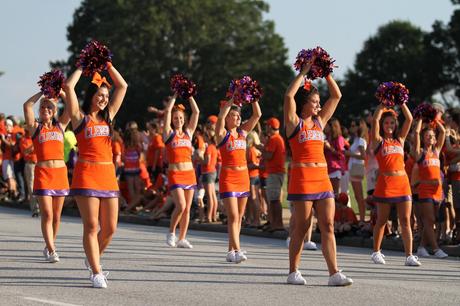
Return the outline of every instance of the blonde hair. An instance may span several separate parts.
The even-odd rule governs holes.
[[[260,140],[259,136],[256,131],[252,131],[248,133],[247,138],[247,143],[249,147],[251,147],[255,145],[259,145],[261,143]]]

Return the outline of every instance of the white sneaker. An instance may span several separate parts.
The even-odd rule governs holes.
[[[176,247],[176,237],[174,233],[168,233],[166,237],[166,242],[168,246],[172,247]]]
[[[48,256],[47,261],[51,263],[55,263],[60,261],[59,256],[55,250],[54,252],[50,253],[48,253]]]
[[[347,277],[343,274],[341,270],[337,272],[329,277],[328,285],[331,286],[348,286],[353,284],[353,280],[351,278]]]
[[[233,251],[229,251],[227,254],[226,259],[227,262],[235,262],[235,251],[231,250]]]
[[[288,275],[287,282],[288,284],[299,285],[306,285],[307,282],[306,281],[302,276],[300,272],[301,271],[297,271],[293,272]]]
[[[184,248],[191,249],[193,248],[193,244],[192,246],[189,241],[185,239],[181,239],[183,240],[178,241],[177,246],[176,244],[177,248]]]
[[[42,253],[44,254],[42,255],[46,258],[44,259],[47,260],[49,255],[49,253],[47,247],[45,247]]]
[[[239,251],[235,251],[235,263],[240,263],[247,260],[247,256],[244,254],[247,252],[240,250]]]
[[[288,249],[290,246],[290,242],[291,238],[289,236],[286,240],[286,245]]]
[[[107,288],[107,279],[105,274],[103,273],[97,273],[99,274],[95,274],[91,275],[90,279],[94,288],[99,288],[103,289]]]
[[[426,248],[421,246],[420,245],[417,249],[417,256],[420,257],[430,257],[430,255]]]
[[[305,242],[304,245],[303,249],[306,250],[317,250],[317,246],[315,242],[311,241],[307,241],[309,242]]]
[[[441,259],[447,258],[448,256],[449,255],[445,253],[442,249],[439,249],[435,251],[434,254],[435,257]]]
[[[377,264],[386,264],[384,257],[386,257],[379,251],[377,252],[372,253],[371,257],[374,263]]]
[[[422,264],[418,261],[418,257],[413,255],[411,255],[407,257],[405,263],[406,266],[419,266]]]

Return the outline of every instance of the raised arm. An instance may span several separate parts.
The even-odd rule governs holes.
[[[422,126],[422,119],[418,119],[415,126],[415,134],[413,138],[413,144],[411,152],[412,156],[417,160],[420,158],[421,152],[421,145],[420,134]]]
[[[33,107],[34,104],[41,98],[42,94],[41,92],[38,92],[27,100],[23,105],[24,116],[25,120],[25,126],[29,131],[30,135],[33,135],[38,125],[35,119]]]
[[[171,132],[171,123],[172,109],[174,106],[174,105],[176,98],[176,94],[174,94],[174,95],[170,97],[166,106],[165,110],[164,123],[163,136],[163,140],[166,141],[169,136]]]
[[[285,93],[284,100],[284,118],[286,133],[288,136],[292,134],[296,127],[299,123],[299,118],[296,112],[296,103],[294,98],[300,86],[306,75],[310,69],[313,62],[313,59],[310,63],[306,64],[303,68],[290,84]]]
[[[82,74],[82,69],[78,67],[66,81],[63,88],[65,93],[66,98],[64,101],[66,104],[66,111],[70,117],[72,124],[73,129],[77,128],[80,124],[83,118],[83,116],[80,111],[78,100],[77,96],[75,92],[75,87],[79,80]]]
[[[379,133],[380,129],[380,120],[382,116],[384,109],[383,105],[381,104],[380,103],[374,113],[371,126],[370,141],[370,145],[373,152],[375,149],[381,141],[382,139]]]
[[[65,102],[66,98],[66,95],[64,91],[62,89],[60,92],[60,96],[64,102],[64,110],[58,120],[63,130],[65,130],[70,121],[70,116],[67,110],[67,106],[66,108],[67,103]]]
[[[215,133],[216,137],[216,141],[218,144],[222,141],[225,136],[227,131],[225,129],[225,119],[230,110],[230,109],[233,104],[233,98],[223,103],[225,104],[221,105],[220,110],[218,116],[218,120],[217,120]]]
[[[252,114],[250,118],[240,127],[247,132],[248,132],[252,131],[259,121],[259,120],[262,115],[261,109],[258,101],[252,103]]]
[[[439,153],[441,151],[445,141],[446,135],[446,130],[440,120],[435,120],[435,123],[438,131],[438,135],[436,145],[436,149]]]
[[[192,135],[193,135],[198,123],[199,115],[200,111],[194,97],[190,97],[189,100],[192,112],[187,128],[189,131],[191,136]]]
[[[401,142],[402,143],[403,143],[407,136],[410,130],[412,124],[413,118],[413,117],[409,109],[405,103],[401,105],[401,109],[403,114],[405,118],[404,122],[401,129],[399,133],[399,138]]]
[[[331,74],[330,74],[324,79],[326,79],[330,96],[319,113],[318,116],[321,122],[322,126],[325,126],[334,113],[340,100],[342,96],[341,92],[339,87],[333,78]]]
[[[121,106],[127,90],[128,85],[122,76],[115,68],[112,64],[108,64],[109,68],[107,70],[110,76],[114,83],[115,89],[110,102],[109,107],[110,118],[113,119],[117,113]]]

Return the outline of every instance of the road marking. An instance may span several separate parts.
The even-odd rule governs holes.
[[[48,300],[34,298],[32,297],[24,297],[25,300],[36,301],[34,302],[39,302],[51,305],[66,306],[82,306],[80,305],[72,304],[60,302]]]

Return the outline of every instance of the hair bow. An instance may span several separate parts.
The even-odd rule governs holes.
[[[96,86],[101,87],[102,84],[105,84],[110,90],[111,86],[109,82],[108,82],[106,78],[101,76],[98,72],[95,72],[92,79],[91,83],[95,84]]]
[[[311,89],[311,81],[306,79],[305,80],[303,88],[307,91],[310,91]]]
[[[173,109],[175,111],[180,111],[184,112],[185,110],[185,106],[182,104],[178,104],[174,106]]]

